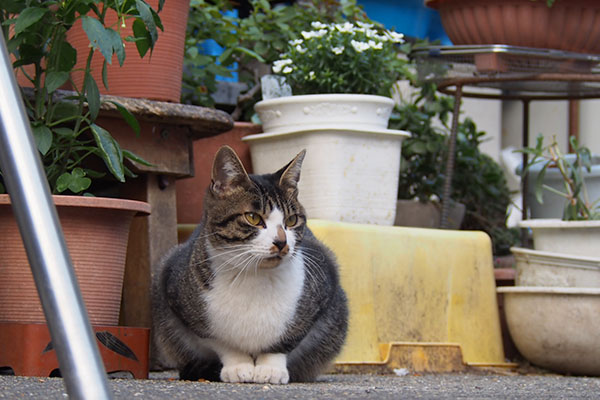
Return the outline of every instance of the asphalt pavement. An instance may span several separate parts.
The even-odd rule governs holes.
[[[173,372],[152,373],[148,380],[122,379],[110,379],[109,384],[115,399],[166,399],[170,400],[185,399],[368,399],[544,399],[600,399],[600,377],[574,377],[551,374],[539,374],[475,372],[443,374],[416,374],[380,376],[368,375],[324,375],[315,383],[296,383],[284,385],[244,384],[230,384],[211,382],[193,382],[176,380]],[[0,376],[0,399],[64,399],[68,397],[61,378],[47,378]]]

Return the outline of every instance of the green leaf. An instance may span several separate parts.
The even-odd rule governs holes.
[[[57,127],[59,128],[54,128],[52,131],[58,135],[61,136],[68,138],[75,137],[75,133],[73,130],[73,129],[65,127]]]
[[[32,127],[33,134],[35,142],[39,152],[43,155],[46,155],[52,144],[52,139],[53,139],[51,130],[46,126],[42,125]]]
[[[15,36],[19,34],[29,27],[37,22],[48,12],[48,8],[31,7],[23,10],[19,15],[15,23],[15,29],[14,27]]]
[[[123,149],[122,151],[124,157],[130,160],[143,165],[146,166],[151,167],[155,166],[155,165],[147,161],[141,157],[128,150]]]
[[[113,50],[116,55],[120,66],[122,66],[124,62],[125,58],[125,49],[121,38],[118,32],[110,28],[106,28],[106,35],[111,44]]]
[[[136,0],[136,7],[142,20],[144,23],[149,33],[151,40],[150,47],[153,47],[155,42],[158,38],[158,34],[156,25],[151,11],[149,6],[145,2],[140,0]]]
[[[134,131],[137,137],[140,133],[140,126],[137,120],[133,114],[122,105],[119,103],[115,101],[108,101],[113,104],[117,107],[118,111],[128,124]]]
[[[69,78],[69,73],[64,71],[51,71],[46,75],[45,84],[46,89],[48,93],[52,93],[60,87],[65,83],[66,83]]]
[[[111,64],[113,49],[112,35],[108,31],[102,24],[101,22],[94,18],[88,16],[84,16],[81,18],[83,28],[94,49],[99,49],[108,63]]]
[[[102,70],[102,80],[104,87],[108,90],[109,86],[108,88],[107,68],[107,64],[106,60],[104,60]]]
[[[72,192],[77,194],[89,188],[91,184],[91,179],[87,177],[85,171],[81,168],[78,167],[73,169],[71,173],[67,172],[63,173],[56,181],[56,188],[57,192],[61,193],[68,189]]]
[[[125,180],[123,165],[123,154],[119,145],[110,134],[110,133],[103,128],[93,123],[89,125],[90,127],[96,143],[98,147],[98,154],[104,161],[109,170],[119,181],[124,182]]]
[[[151,40],[150,35],[142,21],[137,18],[132,25],[132,30],[134,34],[135,39],[134,39],[139,55],[143,58],[151,46]]]
[[[58,58],[57,70],[60,71],[70,72],[76,64],[77,56],[77,52],[66,40],[55,44],[60,55]]]
[[[95,120],[98,115],[100,107],[100,95],[99,90],[95,81],[93,77],[88,74],[85,79],[84,86],[85,90],[85,94],[92,120]]]

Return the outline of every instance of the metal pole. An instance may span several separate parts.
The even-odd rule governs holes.
[[[56,212],[33,138],[18,87],[15,80],[3,35],[0,35],[0,123],[0,165],[31,267],[66,387],[69,397],[76,399],[111,399],[104,368],[81,296]]]
[[[526,99],[523,102],[522,138],[522,148],[529,147],[529,107],[530,101]],[[527,192],[528,190],[529,172],[523,174],[521,179],[522,207],[522,219],[524,220],[528,218],[528,207]],[[527,248],[529,235],[527,228],[521,228],[520,237],[521,235],[521,245]],[[528,154],[524,152],[522,154],[522,168],[524,169],[528,162]]]
[[[446,168],[443,192],[442,206],[440,222],[440,228],[444,229],[448,228],[448,220],[451,203],[452,185],[452,181],[454,172],[455,162],[456,143],[457,137],[458,123],[460,116],[460,108],[462,96],[462,85],[457,85],[454,97],[453,120],[452,118],[451,130],[449,139],[448,156],[446,162]]]

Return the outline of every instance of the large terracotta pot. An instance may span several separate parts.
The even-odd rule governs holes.
[[[78,196],[53,196],[82,295],[92,325],[118,325],[124,268],[130,224],[135,214],[149,214],[151,205],[140,201]],[[13,215],[9,195],[0,195],[0,231],[3,235],[0,244],[0,269],[2,276],[0,280],[0,322],[45,323],[45,318],[16,222]]]
[[[159,15],[164,27],[164,32],[159,30],[158,39],[151,55],[149,51],[144,58],[140,58],[134,43],[125,41],[125,49],[126,55],[124,65],[120,68],[117,59],[113,57],[112,65],[108,65],[107,74],[109,89],[105,88],[102,83],[102,69],[104,58],[99,51],[95,52],[91,66],[93,70],[92,74],[95,79],[102,94],[175,102],[180,101],[186,27],[189,8],[189,0],[170,0],[165,2],[165,6]],[[83,69],[89,53],[89,41],[79,19],[76,24],[67,32],[67,39],[77,51],[77,60],[76,69]],[[83,73],[79,71],[74,71],[72,78],[76,87],[81,89],[83,82]],[[132,19],[127,21],[127,28],[122,29],[122,38],[132,35]],[[107,16],[108,25],[116,22],[116,16],[113,12],[112,17]],[[147,1],[156,11],[158,4],[158,0]]]
[[[546,0],[425,0],[426,5],[439,11],[444,28],[451,41],[456,45],[499,44],[540,48],[547,48],[586,53],[600,53],[600,3],[594,0],[556,0],[552,7],[547,7]]]

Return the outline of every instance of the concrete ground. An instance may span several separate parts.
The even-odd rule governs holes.
[[[315,383],[276,386],[260,384],[229,384],[210,382],[193,382],[176,380],[173,372],[152,373],[149,380],[111,379],[109,383],[115,399],[212,399],[366,399],[560,399],[600,399],[600,378],[584,377],[573,377],[544,373],[484,372],[476,371],[467,373],[437,374],[408,374],[403,376],[345,375],[324,375]],[[64,399],[68,397],[61,378],[45,378],[0,376],[0,399]]]

